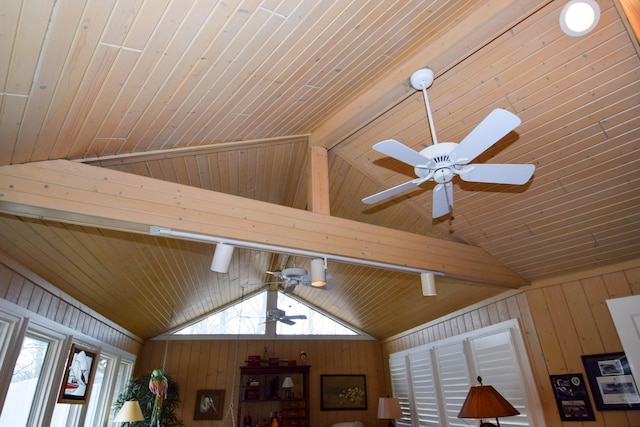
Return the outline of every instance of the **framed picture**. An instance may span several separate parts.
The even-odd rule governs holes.
[[[366,375],[321,375],[321,410],[367,410],[366,379]]]
[[[637,385],[631,373],[627,358],[623,352],[605,354],[587,355],[582,356],[582,360],[591,390],[596,408],[601,411],[610,410],[640,410],[640,396]]]
[[[221,420],[224,410],[224,400],[225,390],[197,390],[196,400],[193,420]]]
[[[551,375],[550,377],[560,416],[562,421],[595,421],[595,418],[582,373],[575,374]]]
[[[86,402],[90,391],[93,378],[96,355],[95,351],[72,344],[67,362],[62,384],[58,398],[58,403],[82,404]]]

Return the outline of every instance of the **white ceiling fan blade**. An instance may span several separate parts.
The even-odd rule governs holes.
[[[375,144],[372,148],[377,151],[384,154],[415,167],[418,166],[429,166],[430,160],[420,154],[416,151],[393,139],[389,139]]]
[[[415,187],[430,179],[432,175],[431,174],[427,177],[423,178],[417,178],[413,180],[400,184],[396,186],[375,194],[362,199],[362,202],[366,204],[373,204],[401,193],[405,191]]]
[[[459,173],[461,179],[465,181],[472,182],[507,184],[522,185],[529,181],[535,170],[535,166],[530,164],[471,164],[463,168]]]
[[[470,162],[514,129],[521,123],[520,118],[514,114],[504,109],[495,109],[475,128],[468,134],[450,154],[453,161],[459,164],[466,164]]]
[[[453,184],[450,182],[443,184],[437,184],[433,191],[433,196],[432,217],[437,218],[446,214],[450,212],[453,206]]]
[[[285,317],[285,318],[290,319],[307,319],[307,316],[305,315],[290,315]]]

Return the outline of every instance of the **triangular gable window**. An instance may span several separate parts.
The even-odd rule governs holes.
[[[268,293],[264,291],[227,307],[208,316],[195,323],[174,332],[175,335],[263,335],[267,333],[266,320]],[[304,303],[281,292],[277,293],[277,307],[285,311],[286,315],[304,315],[307,319],[294,319],[294,326],[277,321],[275,331],[277,335],[346,335],[353,336],[361,334]]]
[[[276,335],[359,335],[355,331],[332,319],[319,311],[312,308],[308,305],[296,299],[290,297],[286,294],[280,293],[278,297],[279,308],[285,311],[286,315],[304,315],[308,318],[301,320],[295,320],[295,325],[288,325],[281,322],[277,322],[276,331]]]
[[[267,304],[267,292],[260,292],[260,293],[229,306],[220,311],[215,312],[199,321],[175,332],[176,335],[228,335],[265,334],[265,316]]]

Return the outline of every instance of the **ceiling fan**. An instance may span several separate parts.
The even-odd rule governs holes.
[[[292,319],[307,319],[306,315],[291,315],[287,316],[284,310],[277,309],[267,310],[267,321],[279,321],[284,323],[288,325],[294,325],[295,323]]]
[[[433,145],[427,147],[418,152],[393,139],[389,139],[375,144],[372,148],[382,153],[413,166],[417,178],[362,199],[364,204],[373,204],[401,193],[430,180],[436,182],[433,192],[432,216],[436,218],[451,212],[453,208],[453,186],[452,179],[458,174],[463,181],[486,183],[521,185],[529,181],[536,167],[530,164],[477,164],[471,162],[519,125],[521,121],[515,114],[503,109],[495,109],[459,143],[449,142],[438,143],[426,90],[433,82],[433,71],[425,68],[414,72],[410,80],[412,87],[423,92],[432,137]]]
[[[284,284],[284,293],[291,293],[297,285],[309,286],[318,289],[328,290],[332,288],[333,284],[327,283],[323,286],[313,286],[312,283],[311,278],[306,269],[294,267],[286,268],[280,271],[267,271],[267,273],[276,276],[282,281],[278,282]],[[331,277],[328,273],[326,275],[327,280]]]

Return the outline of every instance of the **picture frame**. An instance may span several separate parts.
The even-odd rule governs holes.
[[[614,410],[640,410],[640,396],[636,382],[633,377],[624,351],[623,352],[609,353],[581,356],[593,397],[594,403],[597,409],[601,411]]]
[[[224,410],[224,406],[225,390],[199,389],[201,390],[197,390],[195,403],[194,416],[193,420],[221,420]]]
[[[321,375],[321,411],[334,410],[367,410],[366,376],[362,374],[354,374],[352,375]]]
[[[92,384],[97,353],[96,351],[72,343],[66,363],[62,384],[58,396],[58,403],[80,404],[84,404],[88,399]]]
[[[562,421],[595,421],[595,417],[588,394],[586,385],[582,373],[573,373],[575,374],[550,375],[550,378],[559,412],[560,417]]]

